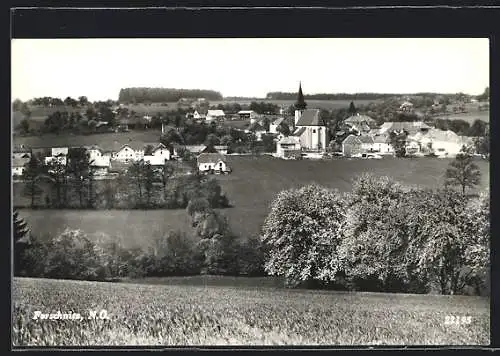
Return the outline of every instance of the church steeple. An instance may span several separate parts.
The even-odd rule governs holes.
[[[301,86],[301,82],[299,82],[299,89],[296,103],[295,104],[295,109],[298,110],[305,110],[307,106],[306,101],[305,103],[304,97]]]

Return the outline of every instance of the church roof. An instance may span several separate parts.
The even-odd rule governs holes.
[[[302,128],[298,128],[293,134],[295,136],[300,136],[304,133],[306,129],[305,127],[300,127]]]
[[[326,126],[323,121],[320,114],[320,110],[318,109],[306,109],[308,110],[304,110],[301,116],[296,125],[297,126]]]

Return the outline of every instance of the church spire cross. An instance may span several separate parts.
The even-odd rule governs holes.
[[[295,104],[295,108],[298,110],[303,110],[305,109],[307,105],[304,99],[304,96],[302,91],[301,82],[299,82],[299,89],[296,103]]]

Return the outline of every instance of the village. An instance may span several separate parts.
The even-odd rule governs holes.
[[[256,141],[262,141],[263,136],[270,135],[273,139],[276,151],[264,153],[280,159],[379,159],[397,156],[398,136],[404,135],[402,146],[407,157],[429,157],[452,158],[465,149],[473,153],[475,145],[475,137],[467,136],[460,136],[451,130],[441,130],[421,121],[392,122],[388,121],[379,126],[370,116],[354,111],[343,121],[334,137],[343,137],[341,141],[332,139],[331,131],[319,108],[308,108],[300,84],[293,115],[287,115],[284,108],[280,108],[279,114],[265,115],[268,122],[267,128],[261,115],[252,110],[240,110],[234,115],[226,115],[222,109],[209,110],[203,98],[195,100],[180,99],[178,105],[196,108],[186,113],[186,119],[210,125],[238,120],[247,122],[246,128],[234,129],[245,134],[254,134]],[[187,151],[195,158],[199,172],[206,174],[228,174],[232,171],[227,162],[228,145],[188,145],[176,143],[166,145],[160,142],[125,142],[114,141],[84,146],[89,156],[90,165],[97,179],[115,176],[126,171],[128,166],[134,162],[143,162],[161,170],[167,161],[183,161],[182,152]],[[12,176],[18,179],[23,176],[26,165],[33,154],[47,165],[55,161],[66,166],[68,151],[73,148],[82,148],[82,146],[50,147],[45,146],[29,147],[25,145],[14,145],[12,157]],[[115,131],[129,132],[130,119],[121,119]],[[400,106],[400,112],[413,112],[412,103],[406,99]],[[161,127],[162,136],[176,129],[162,122]],[[146,122],[151,121],[151,116],[146,115],[142,118]],[[114,109],[115,115],[120,107]],[[237,155],[243,153],[229,153]]]

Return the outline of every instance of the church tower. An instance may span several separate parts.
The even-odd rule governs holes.
[[[299,82],[299,89],[296,103],[295,104],[295,119],[294,123],[296,128],[297,123],[299,120],[304,110],[306,109],[307,105],[304,99],[304,97],[301,86],[301,82]]]

